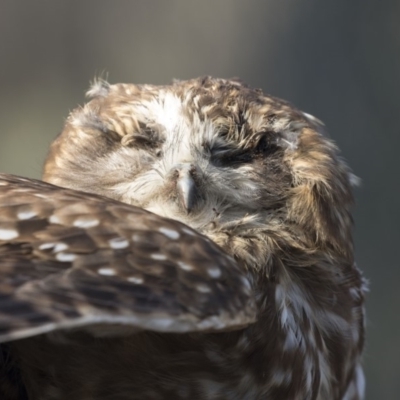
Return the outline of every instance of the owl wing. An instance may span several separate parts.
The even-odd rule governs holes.
[[[212,241],[181,223],[155,215],[142,209],[99,196],[62,188],[38,181],[0,173],[0,342],[8,341],[62,329],[80,329],[91,330],[100,335],[111,330],[115,334],[127,330],[143,329],[167,332],[207,331],[235,329],[255,321],[256,309],[252,291],[244,270]]]

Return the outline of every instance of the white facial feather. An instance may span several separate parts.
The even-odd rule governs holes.
[[[127,156],[121,164],[121,153],[111,153],[107,161],[113,170],[121,169],[128,171],[135,168],[139,169],[142,163],[150,162],[149,166],[131,180],[127,179],[116,183],[113,187],[117,197],[130,204],[138,204],[150,211],[163,216],[173,217],[192,226],[197,229],[203,230],[211,222],[217,219],[216,214],[226,209],[226,204],[237,204],[243,206],[255,207],[258,200],[259,185],[249,178],[253,169],[245,164],[234,169],[215,167],[210,161],[203,144],[212,147],[225,144],[218,134],[219,127],[206,119],[202,121],[195,113],[191,118],[182,111],[187,105],[172,93],[166,91],[160,93],[157,99],[131,105],[129,109],[119,111],[119,115],[133,112],[152,125],[161,127],[160,134],[162,140],[161,157],[146,160],[146,153],[135,153],[130,149],[123,150]],[[168,182],[168,176],[174,172],[174,168],[182,164],[195,165],[199,172],[208,176],[211,183],[207,188],[207,201],[199,213],[190,216],[181,212],[175,203],[166,201],[165,197],[160,193]],[[243,208],[242,212],[238,209],[224,216],[225,220],[241,220],[245,214],[250,211]]]

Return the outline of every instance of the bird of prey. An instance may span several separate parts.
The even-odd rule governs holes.
[[[361,361],[364,339],[364,310],[365,280],[354,262],[351,212],[354,177],[331,140],[326,137],[322,122],[288,103],[238,81],[205,77],[163,86],[108,83],[98,79],[87,93],[91,101],[71,113],[63,131],[51,145],[44,167],[43,182],[4,174],[0,176],[0,398],[7,400],[133,400],[137,399],[242,400],[361,400],[365,389]]]

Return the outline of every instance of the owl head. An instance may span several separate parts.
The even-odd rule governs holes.
[[[238,81],[206,77],[187,81],[177,81],[167,86],[120,84],[111,85],[102,80],[96,81],[88,92],[89,102],[71,113],[62,132],[52,144],[44,169],[44,180],[62,186],[103,195],[183,222],[208,236],[236,257],[256,266],[265,265],[275,249],[298,249],[309,254],[321,250],[351,256],[351,173],[339,156],[335,144],[322,134],[322,123],[315,118],[298,110],[285,101],[264,94]]]

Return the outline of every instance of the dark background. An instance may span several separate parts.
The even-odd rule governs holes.
[[[357,197],[355,238],[358,263],[370,281],[370,294],[368,300],[368,337],[365,361],[368,400],[398,399],[400,388],[400,272],[398,264],[400,243],[398,199],[399,195],[400,57],[400,0],[263,0],[208,0],[108,1],[100,0],[36,1],[0,0],[0,171],[40,178],[42,165],[49,143],[61,129],[69,111],[84,102],[84,93],[94,75],[107,71],[109,82],[168,83],[173,78],[185,79],[208,74],[223,77],[237,76],[268,93],[284,98],[324,121],[331,136],[338,144],[355,173],[362,178],[362,185],[356,192]]]

